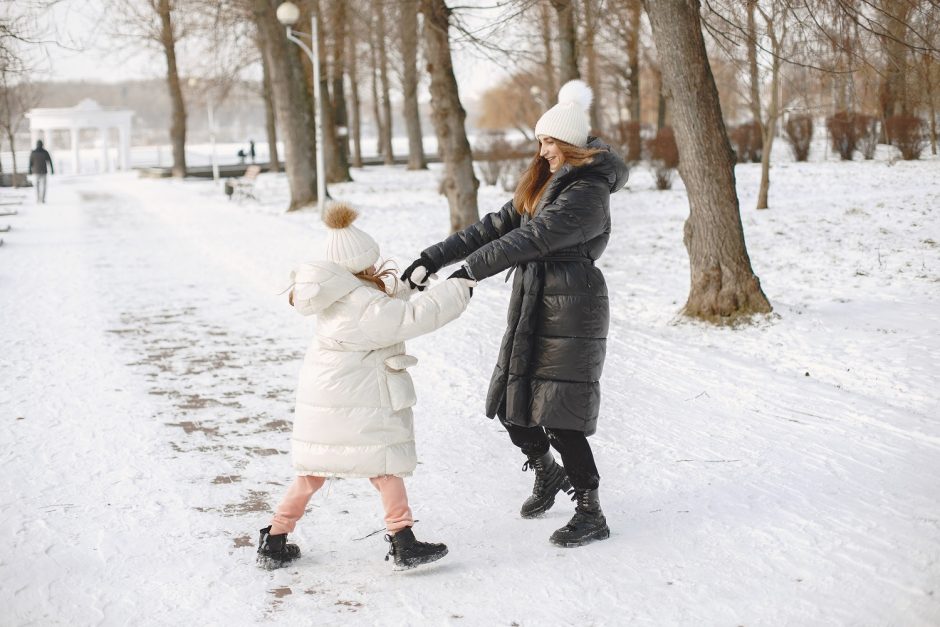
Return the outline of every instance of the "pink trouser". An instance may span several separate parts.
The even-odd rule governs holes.
[[[272,522],[271,535],[293,532],[297,521],[304,515],[306,507],[313,494],[323,486],[327,478],[316,476],[297,476],[283,499],[277,508]],[[408,502],[407,495],[403,479],[392,475],[385,475],[369,479],[380,494],[385,514],[386,529],[392,534],[404,528],[412,526],[414,522]]]

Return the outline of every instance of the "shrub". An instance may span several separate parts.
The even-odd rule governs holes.
[[[763,142],[760,124],[755,121],[742,124],[732,128],[729,133],[729,139],[732,144],[736,154],[736,159],[738,163],[750,162],[757,163],[761,162],[762,154]]]
[[[679,154],[673,130],[670,126],[665,126],[659,130],[656,136],[648,142],[647,148],[649,152],[650,162],[653,167],[657,190],[671,189],[674,174],[679,162]]]
[[[813,121],[811,116],[807,115],[793,115],[788,118],[785,127],[786,137],[790,145],[795,161],[804,162],[808,159],[813,131]]]
[[[885,122],[887,136],[891,144],[899,149],[904,160],[918,160],[927,143],[926,125],[923,119],[913,116],[899,115],[887,118]]]
[[[867,160],[873,159],[878,142],[880,132],[879,121],[877,117],[864,114],[856,114],[854,118],[855,134],[857,141],[858,148],[862,153],[864,158]]]
[[[634,121],[626,121],[618,124],[616,128],[616,139],[625,160],[628,164],[634,164],[638,162],[642,159],[642,150],[641,123]]]
[[[476,146],[473,152],[474,159],[479,165],[479,169],[483,180],[486,185],[497,185],[506,159],[512,156],[513,150],[512,144],[508,141],[503,133],[498,132],[484,135],[476,142]]]
[[[840,111],[829,117],[826,122],[831,141],[832,149],[839,154],[842,160],[852,160],[853,155],[858,143],[857,128],[855,124],[855,113],[846,111]]]

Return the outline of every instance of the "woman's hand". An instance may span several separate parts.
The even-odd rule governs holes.
[[[467,266],[463,266],[446,278],[451,279],[462,279],[466,281],[473,282],[474,286],[476,282],[472,276]],[[472,285],[468,283],[470,293],[471,298],[473,294],[473,289]]]
[[[401,281],[407,281],[410,287],[422,291],[428,286],[429,279],[440,268],[428,257],[423,255],[415,261],[401,274]]]

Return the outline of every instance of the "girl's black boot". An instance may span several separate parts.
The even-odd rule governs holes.
[[[610,531],[599,503],[598,489],[589,490],[573,490],[573,499],[576,503],[576,512],[570,521],[563,527],[555,531],[549,539],[553,544],[564,547],[578,547],[595,540],[605,539],[609,537]]]
[[[411,527],[406,527],[393,534],[389,534],[384,537],[390,545],[389,551],[385,558],[386,562],[393,557],[396,570],[410,569],[420,565],[436,561],[444,557],[448,552],[446,545],[438,543],[425,543],[416,539]]]
[[[293,560],[300,557],[300,548],[295,544],[287,544],[287,534],[270,535],[271,525],[260,530],[257,563],[266,570],[272,570],[286,566]]]
[[[539,456],[529,456],[523,467],[523,472],[531,468],[535,470],[535,479],[532,493],[523,504],[520,513],[523,518],[533,518],[541,515],[553,506],[556,494],[561,490],[567,490],[571,488],[565,469],[555,461],[550,450]]]

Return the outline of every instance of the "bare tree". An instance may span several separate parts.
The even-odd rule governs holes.
[[[421,0],[421,9],[424,16],[424,34],[430,79],[432,117],[438,141],[438,149],[445,166],[444,177],[441,188],[448,198],[452,231],[457,231],[476,222],[479,218],[477,199],[478,181],[474,174],[471,150],[464,126],[466,114],[461,104],[450,51],[449,32],[450,11],[443,0]]]
[[[388,36],[386,25],[386,14],[389,9],[384,0],[372,0],[376,15],[376,37],[378,57],[378,68],[380,83],[380,112],[382,119],[382,133],[380,137],[380,149],[385,164],[390,165],[394,163],[394,157],[392,143],[393,134],[390,95],[390,89],[387,46]]]
[[[151,0],[151,7],[157,14],[159,18],[159,40],[166,58],[167,70],[167,84],[169,89],[171,105],[171,116],[170,135],[172,147],[173,163],[171,171],[173,176],[181,178],[186,176],[186,158],[185,154],[186,132],[186,110],[183,98],[176,56],[176,43],[180,35],[178,31],[174,31],[174,8],[169,0]]]
[[[348,26],[347,2],[333,2],[331,6],[330,20],[331,26],[329,30],[332,35],[330,77],[330,91],[333,113],[333,118],[336,129],[336,139],[339,152],[337,156],[343,173],[349,178],[349,116],[347,110],[345,92],[345,73],[346,41]]]
[[[539,14],[539,21],[541,41],[544,57],[545,93],[552,97],[558,90],[558,85],[556,81],[556,69],[554,59],[554,52],[552,22],[552,7],[548,5],[548,0],[543,0],[538,4]]]
[[[400,27],[403,105],[404,115],[409,145],[408,170],[427,169],[426,160],[424,152],[417,94],[418,78],[417,72],[418,28],[418,0],[401,0]]]
[[[275,15],[277,0],[251,0],[254,18],[268,59],[277,120],[283,132],[285,153],[285,165],[291,196],[288,211],[297,210],[317,202],[316,155],[316,139],[314,135],[313,112],[311,100],[299,55],[300,50],[285,38],[283,29]]]
[[[583,56],[585,60],[586,82],[592,88],[594,96],[589,110],[592,129],[597,129],[601,128],[599,113],[603,103],[604,92],[600,89],[598,71],[598,55],[595,45],[598,28],[598,20],[594,3],[586,2],[582,4],[584,21]]]
[[[690,257],[691,283],[689,297],[682,311],[687,315],[712,321],[730,321],[742,316],[768,312],[772,309],[751,266],[745,243],[735,185],[734,159],[723,121],[715,82],[710,69],[700,22],[699,0],[644,0],[661,64],[666,97],[669,102],[680,156],[679,170],[688,192],[691,213],[685,224],[684,239]]]
[[[359,91],[359,57],[358,52],[359,30],[350,19],[347,23],[351,27],[347,30],[346,43],[346,66],[349,77],[350,88],[349,129],[352,145],[351,166],[356,167],[363,167],[361,140],[361,105]]]
[[[320,0],[312,0],[312,7],[320,36],[317,39],[319,66],[319,79],[320,101],[315,104],[319,107],[319,112],[321,123],[323,147],[323,153],[325,161],[326,180],[331,183],[352,181],[348,165],[339,140],[330,90],[331,83],[327,63],[326,31],[323,27],[324,21]],[[341,91],[337,98],[343,99],[344,95]]]
[[[378,48],[384,44],[377,31],[376,9],[374,3],[370,8],[369,31],[369,55],[371,78],[372,111],[376,130],[376,152],[382,156],[384,152],[385,122],[380,109]]]
[[[38,94],[34,86],[24,79],[20,73],[9,68],[20,68],[19,63],[11,62],[8,58],[0,68],[0,129],[9,146],[12,159],[12,178],[11,185],[15,187],[18,183],[17,178],[18,170],[16,158],[16,145],[15,138],[21,127],[26,112],[35,105],[38,100]]]
[[[175,46],[190,33],[176,0],[111,0],[108,14],[112,16],[112,34],[117,41],[126,42],[144,41],[159,50],[166,64],[166,79],[171,106],[171,115],[169,131],[173,161],[171,172],[174,177],[184,177],[186,173],[186,109]]]
[[[573,0],[549,0],[556,12],[558,23],[559,60],[560,80],[561,84],[581,77],[577,64],[578,55],[577,50],[577,37],[575,23]]]
[[[256,38],[262,64],[262,91],[261,95],[265,106],[265,124],[269,154],[269,165],[270,171],[275,173],[280,171],[280,164],[277,146],[277,130],[270,64],[263,42]]]

